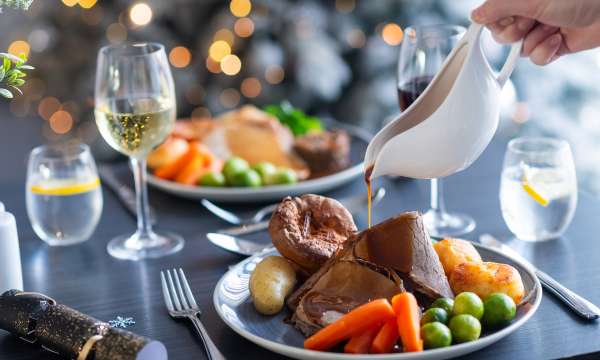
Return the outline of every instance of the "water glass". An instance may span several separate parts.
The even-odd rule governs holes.
[[[89,239],[98,224],[102,212],[103,202],[100,184],[95,163],[88,146],[84,144],[72,144],[57,146],[41,146],[33,149],[29,157],[26,187],[26,198],[27,212],[34,231],[43,241],[53,246],[69,245],[79,243]]]
[[[577,205],[577,185],[576,174],[570,146],[566,141],[552,138],[516,138],[509,142],[505,156],[500,188],[500,201],[503,218],[509,228],[518,239],[529,241],[543,241],[558,237],[562,235],[572,220]]]

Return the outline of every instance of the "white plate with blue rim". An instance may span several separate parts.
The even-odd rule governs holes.
[[[467,354],[489,346],[516,331],[532,317],[540,305],[542,294],[541,286],[530,265],[486,246],[474,243],[483,260],[509,264],[519,270],[525,289],[525,297],[518,307],[516,316],[509,326],[493,332],[484,332],[478,340],[444,348],[428,350],[417,353],[399,353],[376,355],[356,355],[308,350],[303,348],[304,337],[297,329],[283,321],[292,314],[287,309],[274,316],[261,315],[253,307],[248,287],[249,278],[256,265],[265,257],[279,254],[272,248],[249,258],[234,266],[222,277],[216,286],[213,297],[214,306],[221,319],[236,333],[259,346],[279,354],[298,359],[354,360],[359,359],[378,360],[408,360],[412,359],[427,360],[449,359]]]
[[[148,183],[154,187],[171,194],[188,199],[206,199],[219,202],[253,202],[278,201],[287,196],[296,196],[308,193],[322,194],[347,183],[361,176],[364,170],[363,161],[364,155],[372,135],[363,129],[346,124],[331,121],[325,126],[329,129],[337,128],[346,130],[350,136],[350,166],[338,172],[315,179],[311,179],[288,185],[273,185],[256,188],[189,186],[162,179],[148,173]]]

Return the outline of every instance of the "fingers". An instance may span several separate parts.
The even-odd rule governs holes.
[[[532,62],[538,65],[545,65],[555,60],[559,56],[558,52],[561,47],[563,40],[562,35],[557,32],[540,42],[531,52],[529,56]]]
[[[550,36],[558,31],[558,28],[553,26],[542,24],[538,24],[535,28],[528,33],[525,38],[523,44],[522,52],[522,56],[529,56],[532,52],[539,44]]]
[[[487,0],[484,4],[472,11],[471,16],[472,20],[480,24],[490,24],[511,16],[520,16],[532,18],[534,17],[537,7],[538,0],[531,0],[527,1],[523,0]]]
[[[513,43],[525,37],[526,35],[536,24],[535,20],[518,16],[516,17],[511,16],[511,17],[504,18],[494,23],[488,25],[496,41],[503,44]]]

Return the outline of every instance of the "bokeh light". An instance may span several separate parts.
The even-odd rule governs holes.
[[[233,108],[237,106],[239,104],[240,100],[240,94],[237,90],[232,88],[228,88],[228,89],[223,90],[219,97],[219,100],[222,105],[226,108]]]
[[[243,38],[248,37],[252,35],[254,31],[254,23],[250,18],[244,17],[237,20],[236,21],[234,25],[234,30],[237,35]]]
[[[206,66],[209,71],[210,72],[216,74],[217,74],[221,72],[221,68],[219,63],[215,61],[210,57],[209,56],[206,60]]]
[[[191,119],[197,119],[195,120],[206,118],[211,116],[210,110],[205,107],[198,107],[194,109],[191,114]]]
[[[403,32],[400,26],[394,23],[389,23],[384,26],[382,30],[381,35],[384,41],[389,45],[395,46],[401,43],[403,38]]]
[[[38,113],[44,120],[49,120],[52,115],[53,114],[60,109],[61,103],[57,98],[53,97],[46,97],[39,102],[38,109]]]
[[[215,34],[213,38],[214,41],[218,41],[220,40],[224,41],[228,43],[230,47],[232,47],[234,43],[234,34],[228,29],[219,29]]]
[[[113,23],[107,27],[106,34],[107,39],[113,44],[118,44],[124,42],[127,38],[127,30],[122,24],[118,23]]]
[[[347,33],[346,40],[351,48],[362,48],[366,43],[366,37],[364,33],[361,29],[353,29]]]
[[[30,33],[28,37],[28,41],[32,50],[38,52],[43,52],[48,47],[50,40],[50,36],[46,30],[42,29],[35,29]]]
[[[98,0],[79,0],[79,6],[80,6],[85,9],[90,9],[96,5],[97,1]]]
[[[265,78],[268,83],[273,84],[277,84],[283,81],[285,75],[284,71],[282,67],[278,65],[270,65],[266,68],[265,73]]]
[[[67,6],[70,7],[74,7],[72,6],[78,5],[76,4],[80,1],[78,0],[62,0],[62,3]]]
[[[255,98],[261,93],[262,87],[260,80],[254,77],[250,77],[243,80],[240,87],[241,92],[245,97],[250,98]]]
[[[194,105],[199,105],[203,102],[205,95],[205,90],[200,85],[196,84],[194,85],[193,85],[185,92],[185,96],[188,103]]]
[[[170,51],[169,56],[169,60],[172,66],[178,68],[182,68],[186,67],[190,64],[192,56],[191,52],[187,48],[183,46],[177,46]]]
[[[73,125],[73,121],[72,117],[70,113],[64,110],[57,111],[50,117],[49,122],[50,127],[55,133],[60,134],[64,134],[70,131]]]
[[[251,2],[248,0],[232,0],[230,3],[230,10],[233,15],[237,17],[244,17],[248,15],[250,13],[252,6]]]
[[[136,4],[131,7],[129,14],[130,19],[135,25],[142,26],[147,25],[152,19],[153,14],[151,7],[147,4],[142,2]]]
[[[8,48],[8,53],[18,56],[21,54],[23,54],[28,57],[29,56],[30,48],[30,44],[23,40],[16,40],[11,43]]]
[[[241,69],[242,64],[240,58],[235,55],[231,54],[226,56],[221,60],[220,67],[224,74],[230,75],[234,75],[238,74]]]
[[[214,61],[219,62],[226,56],[230,54],[231,52],[231,48],[229,44],[225,41],[221,40],[216,40],[209,48],[209,55]]]
[[[355,7],[355,0],[336,0],[335,3],[335,7],[337,11],[344,13],[349,13],[353,11]]]

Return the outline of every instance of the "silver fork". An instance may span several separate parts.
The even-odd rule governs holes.
[[[174,269],[161,271],[161,280],[164,299],[166,306],[171,317],[176,318],[187,318],[193,323],[204,345],[209,360],[225,360],[225,358],[218,349],[211,339],[208,333],[200,320],[201,312],[196,302],[188,282],[182,269],[180,267],[178,270]]]

